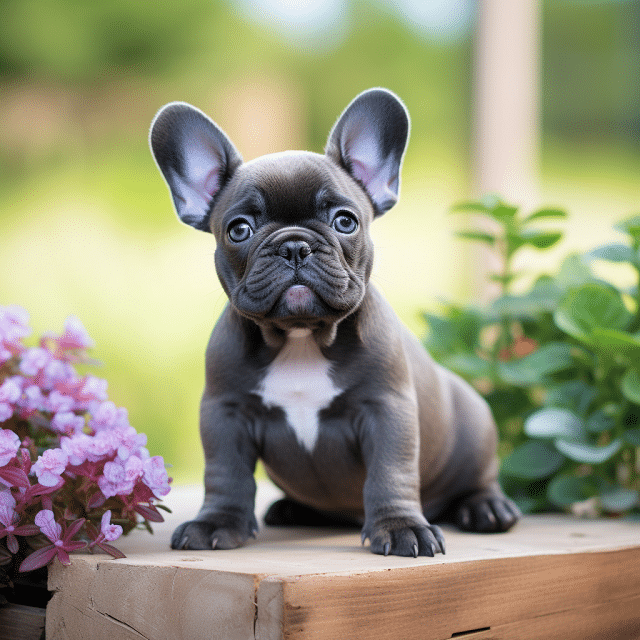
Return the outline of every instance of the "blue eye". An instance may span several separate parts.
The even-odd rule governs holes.
[[[333,228],[340,233],[345,234],[352,234],[358,229],[358,221],[350,212],[342,211],[337,214],[332,223]]]
[[[228,229],[228,236],[231,241],[235,243],[240,243],[245,241],[253,235],[253,230],[249,223],[243,219],[232,222]]]

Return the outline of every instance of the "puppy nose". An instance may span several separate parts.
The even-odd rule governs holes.
[[[278,249],[278,254],[286,260],[296,265],[301,264],[306,257],[310,255],[312,251],[310,246],[305,240],[287,240],[280,245]]]

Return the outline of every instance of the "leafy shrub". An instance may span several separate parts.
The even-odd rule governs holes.
[[[500,432],[501,478],[503,486],[525,512],[573,508],[584,502],[588,512],[602,514],[640,514],[640,296],[637,285],[627,292],[596,277],[590,268],[593,259],[629,264],[640,278],[640,215],[615,225],[628,241],[599,247],[582,256],[572,255],[565,259],[557,275],[541,274],[523,294],[514,294],[514,284],[522,274],[514,271],[514,256],[525,246],[546,250],[562,238],[561,232],[539,230],[539,224],[567,217],[564,211],[544,208],[524,217],[517,209],[493,197],[482,202],[465,203],[454,207],[453,212],[473,212],[489,219],[496,232],[464,231],[458,236],[487,245],[501,258],[502,270],[490,276],[500,287],[500,295],[484,308],[448,304],[441,315],[424,314],[430,330],[425,344],[436,360],[465,377],[485,396],[493,411]]]

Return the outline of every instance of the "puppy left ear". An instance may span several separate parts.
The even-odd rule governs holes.
[[[397,201],[399,193],[399,173],[409,133],[409,114],[400,99],[387,89],[370,89],[357,96],[344,111],[330,133],[325,153],[350,173],[363,187],[368,194],[374,206],[375,216],[381,215],[391,208]]]
[[[201,111],[185,103],[175,102],[167,105],[161,109],[151,125],[150,142],[153,155],[170,189],[176,211],[181,221],[199,230],[210,231],[209,224],[210,211],[218,194],[242,162],[242,158],[224,132]]]

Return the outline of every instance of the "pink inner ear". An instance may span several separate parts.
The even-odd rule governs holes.
[[[367,166],[358,160],[352,158],[351,162],[351,166],[352,174],[366,187],[370,183],[373,178],[371,168]]]
[[[200,190],[202,195],[207,200],[205,201],[210,202],[214,195],[219,191],[220,185],[220,176],[217,169],[212,169],[206,176],[202,183]]]

